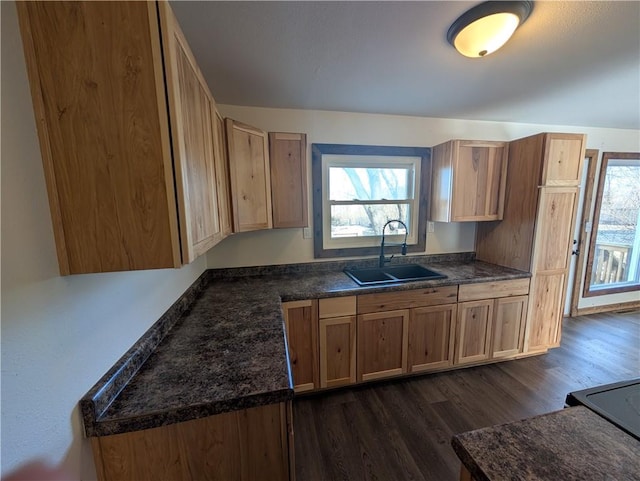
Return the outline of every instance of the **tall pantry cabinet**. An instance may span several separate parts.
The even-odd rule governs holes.
[[[477,223],[476,259],[532,272],[524,345],[524,352],[540,352],[559,345],[572,243],[586,139],[582,134],[543,133],[514,141],[509,144],[509,168],[507,178],[503,221]]]

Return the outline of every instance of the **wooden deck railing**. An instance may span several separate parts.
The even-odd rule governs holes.
[[[626,281],[629,256],[631,249],[631,245],[609,244],[596,244],[593,267],[593,274],[591,280],[591,285],[614,284]]]

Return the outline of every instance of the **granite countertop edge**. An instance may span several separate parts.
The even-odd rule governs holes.
[[[182,408],[149,413],[142,416],[119,418],[103,421],[99,419],[92,423],[85,423],[85,429],[86,437],[96,437],[120,434],[156,428],[180,422],[185,422],[218,414],[288,401],[293,399],[293,389],[288,388],[269,392],[253,394],[230,399],[196,405],[192,405]]]
[[[525,419],[500,425],[490,426],[454,435],[451,441],[452,447],[475,481],[486,481],[509,479],[553,480],[560,479],[637,479],[636,475],[640,470],[640,441],[584,406],[577,406],[535,416]]]
[[[459,258],[438,256],[428,267],[447,273],[448,279],[393,284],[373,287],[360,287],[340,270],[289,272],[277,271],[272,274],[264,268],[257,269],[257,274],[244,267],[238,276],[228,275],[228,270],[207,270],[107,373],[79,401],[87,437],[112,435],[152,428],[231,411],[286,401],[294,397],[280,302],[372,293],[419,289],[450,285],[496,281],[530,277],[530,273],[484,263],[465,257]],[[192,359],[184,352],[181,364],[173,359],[172,342],[180,346],[176,338],[185,337],[193,344],[203,332],[209,335],[212,343],[194,347],[193,359],[208,360],[213,351],[237,350],[245,366],[253,361],[274,364],[247,368],[247,372],[269,372],[270,379],[245,379],[245,387],[234,392],[229,380],[219,396],[206,382],[197,384],[182,401],[180,395],[171,400],[169,394],[161,392],[171,380],[174,370],[185,369],[184,378],[190,379],[186,365]],[[272,348],[256,356],[256,360],[245,354],[240,355],[241,345],[221,348],[218,341],[233,332],[242,327],[248,334],[248,347],[259,341]],[[243,371],[231,363],[220,375],[233,377]],[[154,406],[153,383],[159,384],[156,390],[163,401]],[[164,386],[158,379],[162,376],[168,377]],[[144,399],[147,387],[150,399]],[[219,362],[221,354],[217,352]]]

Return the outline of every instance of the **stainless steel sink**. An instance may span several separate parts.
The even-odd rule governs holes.
[[[374,285],[427,280],[444,279],[446,276],[426,268],[417,264],[405,264],[403,265],[396,265],[379,268],[355,269],[346,269],[343,271],[357,283],[362,286],[367,285]]]

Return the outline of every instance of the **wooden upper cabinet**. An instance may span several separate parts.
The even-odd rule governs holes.
[[[254,127],[226,118],[225,125],[230,175],[230,179],[234,232],[242,232],[272,228],[272,213],[269,156],[267,134],[263,131]]]
[[[215,104],[211,94],[176,19],[167,2],[160,2],[159,6],[164,53],[168,96],[179,212],[179,217],[182,236],[182,255],[184,263],[189,263],[219,242],[222,238],[218,208],[216,177],[215,114]]]
[[[508,143],[504,142],[452,140],[432,148],[432,181],[430,215],[431,221],[448,222],[477,221],[489,221],[502,219],[507,166]]]
[[[70,274],[175,267],[192,260],[220,238],[215,195],[213,100],[172,17],[168,3],[140,2],[17,2],[17,6],[36,119],[61,275]],[[158,7],[163,19],[161,43]]]
[[[219,215],[220,219],[220,227],[223,238],[229,236],[233,231],[232,205],[230,195],[230,189],[229,180],[230,180],[225,127],[224,120],[216,108],[214,118],[215,122],[216,136],[216,173]]]
[[[273,228],[283,228],[308,227],[308,204],[306,164],[306,134],[296,133],[287,133],[269,132],[269,138],[272,206],[273,214]]]
[[[566,134],[550,133],[545,136],[544,159],[541,184],[547,186],[578,186],[581,180],[582,167],[585,156],[585,136],[582,134]]]

